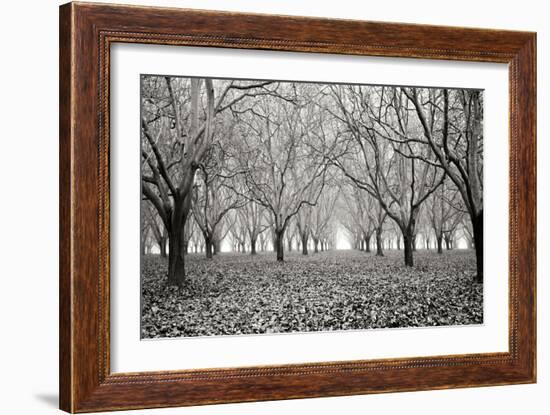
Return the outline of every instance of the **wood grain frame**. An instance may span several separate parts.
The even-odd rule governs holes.
[[[70,3],[60,7],[60,408],[69,412],[82,412],[328,396],[525,383],[536,382],[536,33],[341,20],[78,3]],[[134,373],[111,373],[109,333],[109,91],[110,45],[116,42],[233,48],[507,63],[509,67],[510,115],[510,187],[509,352],[397,359],[312,363],[277,366]]]

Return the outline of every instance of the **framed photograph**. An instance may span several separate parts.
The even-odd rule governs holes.
[[[60,407],[69,413],[528,383],[536,382],[536,34],[525,32],[82,3],[70,3],[60,7]]]

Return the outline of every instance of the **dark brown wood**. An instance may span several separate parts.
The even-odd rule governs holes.
[[[534,33],[341,20],[212,12],[191,10],[71,3],[60,8],[60,408],[69,412],[79,412],[297,398],[536,382],[536,375],[536,286],[536,37]],[[115,42],[142,43],[293,51],[509,63],[510,67],[510,309],[509,352],[420,358],[312,363],[278,366],[119,374],[110,372],[109,313],[109,73],[110,45]]]
[[[72,296],[71,281],[71,260],[72,250],[70,230],[71,220],[71,150],[72,132],[71,123],[73,119],[71,105],[73,100],[71,83],[72,75],[71,67],[72,43],[72,21],[69,7],[61,7],[60,12],[60,37],[59,41],[60,53],[59,77],[60,75],[59,96],[60,107],[59,120],[60,142],[59,172],[60,170],[59,185],[60,190],[59,211],[60,220],[59,227],[60,257],[59,262],[60,277],[59,290],[59,342],[60,356],[59,363],[60,383],[59,388],[60,392],[59,401],[60,407],[68,411],[73,411],[72,385],[73,381],[71,364],[72,358],[71,340],[72,336],[72,324],[71,317],[72,313],[71,300]]]

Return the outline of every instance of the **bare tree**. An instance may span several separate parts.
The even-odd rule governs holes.
[[[167,257],[168,239],[168,234],[166,229],[162,221],[159,217],[155,210],[151,205],[149,201],[143,201],[142,208],[143,220],[147,221],[150,227],[151,234],[154,238],[156,243],[159,248],[160,254],[163,258]]]
[[[367,252],[371,252],[371,239],[376,227],[372,220],[373,216],[371,214],[376,202],[374,198],[356,186],[350,181],[346,181],[347,185],[343,187],[344,191],[342,192],[345,210],[347,211],[347,215],[345,215],[344,220],[340,219],[340,222],[350,234],[354,235],[355,242],[354,244],[356,249],[363,250]]]
[[[287,250],[288,252],[292,252],[293,248],[293,243],[296,236],[295,228],[296,224],[295,225],[295,220],[292,220],[288,226],[287,231],[286,233],[285,231],[285,235]]]
[[[409,141],[403,143],[397,138],[413,136],[418,128],[410,118],[408,101],[400,88],[395,88],[352,86],[335,86],[331,88],[336,108],[331,114],[346,127],[341,135],[344,151],[339,157],[331,156],[331,162],[358,186],[376,198],[389,217],[394,220],[402,232],[404,245],[404,258],[406,266],[414,266],[413,254],[416,223],[421,205],[440,184],[444,176],[436,167],[431,150]]]
[[[261,232],[258,237],[260,246],[260,251],[262,252],[266,251],[267,247],[268,236],[268,232]]]
[[[233,252],[239,252],[246,253],[247,231],[246,224],[247,218],[243,213],[242,209],[237,209],[234,213],[234,225],[230,228],[229,233],[230,233],[233,246],[232,247]]]
[[[461,233],[465,240],[469,249],[475,249],[475,244],[473,235],[473,231],[471,221],[463,215],[462,220],[460,227]]]
[[[185,282],[185,253],[183,247],[184,227],[190,212],[195,174],[205,154],[212,144],[216,116],[251,95],[251,90],[258,89],[262,90],[269,82],[254,83],[239,81],[214,81],[208,78],[178,78],[151,76],[142,76],[142,116],[141,121],[142,143],[142,193],[155,207],[168,232],[170,248],[169,253],[168,284],[181,285]]]
[[[270,216],[274,249],[277,254],[277,261],[284,261],[284,234],[291,220],[305,205],[314,206],[323,191],[326,172],[326,165],[320,157],[311,151],[307,142],[316,119],[312,118],[305,120],[305,114],[310,108],[307,102],[297,102],[299,96],[296,92],[297,85],[293,85],[295,91],[278,91],[280,97],[282,94],[294,96],[292,101],[281,99],[276,102],[272,99],[262,98],[257,99],[255,107],[245,119],[246,128],[242,135],[239,155],[240,165],[248,191],[243,195],[266,209]],[[305,89],[309,85],[299,85]]]
[[[310,226],[311,218],[309,206],[305,206],[301,209],[300,209],[296,217],[296,231],[298,235],[298,239],[301,246],[302,251],[302,255],[308,255],[308,245],[310,234]]]
[[[140,224],[140,251],[142,256],[147,253],[147,247],[149,243],[150,236],[151,230],[151,226],[150,221],[144,213],[144,209],[143,207],[147,202],[142,201],[142,212]]]
[[[221,242],[227,233],[232,227],[228,225],[225,230],[223,228],[224,224],[223,220],[229,212],[242,206],[246,202],[238,194],[234,192],[232,187],[225,184],[229,180],[225,173],[225,166],[224,159],[227,155],[220,146],[215,145],[210,148],[208,155],[200,165],[200,169],[198,175],[199,180],[195,186],[192,212],[195,220],[203,235],[206,249],[206,257],[211,259],[214,253],[219,253]]]
[[[482,139],[483,105],[482,96],[478,90],[452,90],[446,89],[425,91],[415,88],[403,89],[408,98],[413,104],[419,120],[422,126],[424,139],[415,140],[426,144],[436,156],[439,164],[456,186],[461,195],[471,220],[476,253],[477,271],[476,278],[478,282],[483,282],[483,186]],[[403,141],[410,141],[410,137],[403,137]],[[439,123],[434,122],[439,115]]]
[[[376,203],[373,209],[369,210],[369,215],[371,219],[371,223],[373,224],[373,228],[375,232],[376,246],[376,256],[384,256],[383,251],[383,246],[382,239],[383,241],[384,224],[388,215],[387,216],[387,212],[380,203]]]
[[[459,192],[444,181],[440,187],[430,198],[427,202],[427,206],[426,213],[436,238],[437,247],[437,251],[440,255],[443,251],[443,241],[445,240],[448,250],[450,247],[450,241],[454,235],[458,226],[462,221],[463,209]]]
[[[265,208],[255,202],[251,201],[244,205],[239,211],[239,215],[241,215],[241,224],[244,225],[250,244],[251,255],[255,255],[257,252],[257,242],[260,235],[268,229],[268,225],[265,219]]]
[[[322,241],[325,235],[331,221],[339,194],[338,189],[333,186],[326,186],[325,190],[318,200],[317,204],[311,208],[311,236],[313,241],[315,254],[319,252],[319,245]]]
[[[192,247],[194,253],[197,253],[203,250],[201,247],[204,243],[204,240],[196,222],[192,215],[190,215],[187,222],[186,227],[191,227],[192,231],[190,239],[190,243]]]

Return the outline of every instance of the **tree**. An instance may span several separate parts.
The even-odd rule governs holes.
[[[444,183],[428,198],[422,207],[420,212],[418,221],[417,226],[417,239],[420,234],[423,239],[424,248],[427,250],[430,250],[431,246],[433,230],[431,221],[430,214],[432,207],[432,203],[436,194]]]
[[[384,229],[384,224],[387,217],[387,212],[380,203],[376,203],[375,208],[369,211],[369,215],[375,231],[376,239],[376,250],[377,248],[376,256],[384,256],[383,252],[383,248],[382,237]]]
[[[265,219],[265,209],[259,204],[253,201],[250,201],[237,211],[240,219],[239,222],[247,234],[250,245],[251,255],[255,255],[257,252],[257,245],[258,239],[262,233],[266,231],[268,227],[268,225]]]
[[[151,233],[155,240],[160,252],[161,257],[166,258],[167,254],[168,234],[164,225],[156,213],[154,209],[148,201],[144,201],[142,205],[143,212],[142,213],[144,217],[142,220],[146,221],[149,225]]]
[[[233,215],[234,217],[233,226],[230,228],[229,232],[231,236],[232,244],[232,251],[245,253],[246,249],[247,235],[246,226],[244,222],[246,219],[242,213],[242,209],[236,209]]]
[[[375,225],[372,220],[373,216],[370,214],[375,207],[376,201],[366,192],[354,185],[352,181],[345,181],[346,184],[342,193],[345,207],[347,214],[344,218],[340,218],[340,222],[349,233],[354,236],[355,243],[354,244],[356,249],[363,250],[367,252],[371,252],[371,237],[375,230]]]
[[[427,202],[427,207],[426,212],[432,229],[436,237],[437,249],[438,254],[442,254],[443,250],[443,241],[445,240],[448,250],[450,247],[449,242],[454,235],[459,224],[462,220],[462,209],[460,195],[456,189],[451,187],[445,180],[438,190],[434,192]]]
[[[259,234],[260,251],[262,252],[266,251],[268,238],[267,232],[263,232]]]
[[[185,254],[189,253],[189,246],[193,237],[194,233],[196,233],[196,222],[193,217],[193,215],[189,215],[185,223],[183,232],[182,243],[182,250]]]
[[[295,225],[295,221],[291,221],[291,222],[288,226],[287,232],[285,234],[286,243],[288,252],[291,252],[293,249],[293,242],[296,235],[296,233],[294,229]]]
[[[468,248],[471,249],[475,249],[475,245],[474,241],[472,225],[470,220],[464,214],[460,226],[462,236],[465,238]]]
[[[144,114],[153,113],[149,119],[145,114],[141,121],[143,142],[142,147],[143,162],[149,169],[143,169],[142,182],[142,193],[156,208],[169,234],[169,255],[168,280],[169,284],[182,285],[185,279],[185,253],[183,247],[184,226],[189,214],[195,172],[201,159],[212,140],[213,124],[216,107],[212,80],[190,79],[190,88],[186,88],[185,96],[179,96],[174,93],[171,77],[165,77],[166,86],[164,96],[154,103],[153,99],[158,92],[158,79],[144,78],[144,91],[152,81],[157,87],[149,95],[145,91],[143,104]],[[206,94],[205,122],[199,127],[199,102],[203,83]],[[181,148],[179,162],[167,164],[166,154],[174,153],[177,147]],[[188,120],[182,119],[182,109],[180,105],[182,101],[189,104]],[[170,169],[179,165],[179,174],[170,174]],[[167,147],[162,149],[163,144]]]
[[[202,246],[204,242],[202,235],[202,233],[198,231],[198,227],[195,220],[194,221],[193,215],[189,215],[188,222],[185,227],[191,227],[192,231],[190,239],[190,243],[192,247],[194,253],[202,252]]]
[[[405,88],[404,92],[413,105],[423,130],[424,140],[416,139],[416,141],[426,144],[434,153],[440,166],[456,186],[461,195],[471,220],[476,254],[477,271],[476,280],[483,283],[483,181],[482,144],[483,101],[481,92],[477,90],[451,90],[447,89],[426,91],[415,88]],[[435,119],[437,113],[440,118],[440,128],[435,128]],[[427,100],[428,112],[423,104],[423,100]]]
[[[217,81],[207,78],[179,78],[152,76],[142,76],[142,117],[141,121],[142,151],[142,193],[153,205],[168,232],[169,244],[168,284],[181,285],[185,283],[185,252],[183,248],[184,227],[190,213],[196,172],[205,154],[212,144],[216,117],[242,100],[252,95],[250,91],[256,89],[263,90],[270,82],[255,83],[242,81]]]
[[[413,254],[416,223],[421,205],[440,184],[445,176],[440,173],[434,163],[433,154],[430,149],[416,144],[411,140],[404,142],[398,138],[414,136],[419,127],[410,119],[408,101],[400,88],[353,86],[332,86],[331,90],[336,109],[331,114],[346,127],[341,133],[342,150],[338,156],[331,156],[331,163],[336,166],[359,187],[375,197],[389,217],[399,226],[403,236],[405,266],[414,266]]]
[[[220,145],[213,145],[204,160],[200,165],[198,176],[199,179],[194,189],[193,207],[192,212],[195,220],[202,233],[204,238],[207,258],[211,259],[214,254],[220,252],[220,245],[225,236],[232,226],[230,225],[223,229],[224,219],[231,210],[239,208],[245,203],[241,197],[236,193],[225,183],[230,180],[226,174],[224,161],[226,154]],[[233,218],[233,223],[237,218]]]
[[[334,212],[339,193],[338,189],[333,186],[325,186],[325,191],[320,196],[316,205],[311,208],[311,235],[314,245],[314,252],[319,253],[319,243],[322,244],[328,228],[333,217]],[[323,248],[321,245],[321,251]]]
[[[308,255],[308,246],[310,234],[310,225],[311,219],[310,210],[308,206],[304,206],[297,214],[296,219],[296,231],[298,235],[298,240],[301,245],[302,251],[302,255]]]
[[[140,252],[142,256],[148,253],[148,247],[150,238],[151,226],[150,222],[146,216],[145,216],[142,208],[140,236]],[[142,200],[142,207],[145,203]]]
[[[311,151],[308,141],[312,139],[311,132],[318,121],[317,117],[308,118],[312,113],[311,103],[304,99],[305,94],[298,94],[297,89],[303,89],[304,93],[310,85],[304,84],[292,84],[292,88],[287,85],[288,90],[277,91],[279,97],[290,97],[276,100],[263,97],[257,99],[254,109],[249,109],[248,113],[240,115],[246,126],[242,132],[238,154],[241,169],[247,189],[247,193],[238,193],[264,207],[269,214],[272,228],[273,244],[278,262],[284,260],[284,238],[285,232],[292,218],[297,215],[304,206],[314,206],[323,191],[326,172],[326,165],[318,155]]]

